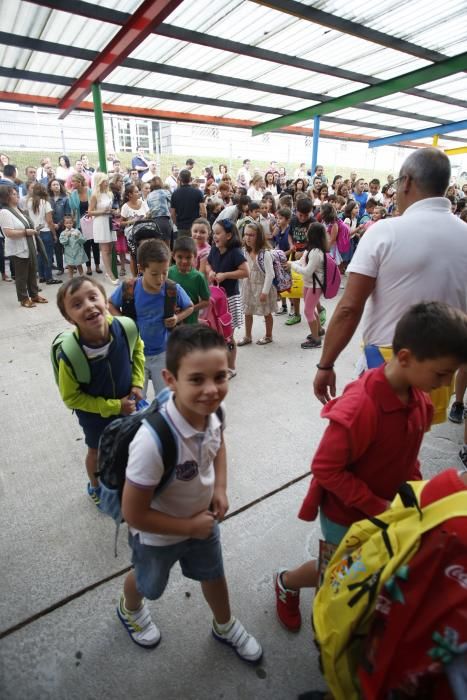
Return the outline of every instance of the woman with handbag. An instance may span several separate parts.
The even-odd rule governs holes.
[[[37,233],[27,215],[20,211],[18,207],[19,194],[14,186],[2,185],[0,189],[0,226],[5,236],[5,252],[15,263],[15,281],[18,300],[23,307],[30,308],[42,303],[48,303],[47,299],[40,296],[37,281],[37,252],[35,242]]]
[[[91,194],[91,189],[89,188],[85,179],[81,174],[76,173],[71,177],[71,182],[73,189],[69,197],[69,202],[71,211],[74,217],[75,226],[78,230],[82,231],[82,219],[87,216]],[[94,259],[96,273],[101,274],[100,263],[100,253],[99,244],[92,239],[92,232],[86,236],[85,251],[88,259],[86,271],[86,275],[92,275],[91,260],[91,252]],[[88,223],[92,230],[92,219]]]

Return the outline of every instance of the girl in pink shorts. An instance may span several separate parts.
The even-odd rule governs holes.
[[[311,349],[321,347],[321,337],[322,333],[319,320],[319,316],[317,308],[322,291],[315,277],[323,284],[325,256],[329,249],[329,241],[325,226],[321,223],[315,222],[310,225],[307,234],[306,252],[299,261],[289,262],[287,266],[303,276],[304,288],[304,313],[309,325],[310,333],[301,345],[301,349]]]

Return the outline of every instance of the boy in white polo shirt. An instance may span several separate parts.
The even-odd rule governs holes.
[[[178,450],[177,464],[168,485],[158,494],[153,494],[162,477],[164,469],[157,438],[143,422],[130,446],[122,504],[123,515],[129,526],[134,570],[128,574],[117,610],[119,618],[136,644],[148,648],[157,646],[161,636],[151,617],[143,596],[155,601],[164,593],[172,566],[178,561],[185,576],[200,582],[204,596],[213,613],[212,633],[215,639],[231,646],[242,659],[251,662],[258,662],[262,655],[262,647],[231,614],[226,580],[224,575],[219,526],[228,508],[226,492],[226,454],[223,436],[224,422],[223,410],[218,410],[228,390],[227,349],[223,338],[206,326],[183,325],[173,330],[167,344],[166,367],[163,371],[164,380],[173,394],[160,410],[176,438]]]

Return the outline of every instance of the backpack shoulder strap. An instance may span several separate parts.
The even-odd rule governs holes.
[[[75,333],[66,331],[58,336],[53,342],[52,347],[52,351],[54,370],[56,366],[57,379],[58,375],[59,353],[63,354],[67,362],[71,367],[76,380],[80,384],[88,384],[91,379],[91,373],[89,361]]]
[[[177,463],[178,453],[176,439],[167,422],[158,410],[148,416],[144,419],[158,436],[160,441],[162,462],[163,460],[164,471],[161,480],[157,486],[154,493],[159,493],[166,486],[174,471]]]
[[[125,316],[117,316],[113,319],[112,323],[118,322],[122,327],[125,337],[127,341],[130,359],[132,358],[137,338],[138,338],[138,329],[135,322],[132,318]]]
[[[177,285],[174,281],[167,278],[165,281],[164,313],[164,318],[169,318],[173,316],[175,312],[176,303],[177,297]]]
[[[320,287],[324,295],[326,291],[327,279],[327,255],[324,251],[323,253],[324,258],[323,263],[323,282],[320,281],[316,273],[313,273],[313,293],[317,292],[316,291],[316,284]]]

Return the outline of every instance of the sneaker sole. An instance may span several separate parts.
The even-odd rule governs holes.
[[[160,634],[158,641],[150,645],[143,644],[137,641],[132,635],[127,622],[123,616],[122,616],[118,605],[116,609],[118,617],[125,629],[133,643],[134,643],[141,648],[146,649],[153,649],[158,646],[161,640],[161,636]]]
[[[300,630],[302,625],[302,621],[300,621],[300,625],[299,626],[295,628],[291,628],[286,625],[282,620],[279,615],[276,608],[276,613],[277,619],[279,622],[282,628],[289,632],[293,634],[297,634]]]
[[[222,637],[217,635],[212,628],[212,635],[215,640],[225,645],[234,650],[238,657],[243,661],[252,665],[258,665],[262,659],[263,655],[263,650],[261,650],[260,656],[255,659],[248,659],[240,655],[236,648],[234,647],[232,643]]]
[[[449,414],[448,419],[449,421],[455,424],[462,424],[464,419],[463,418],[459,419],[452,417]]]

